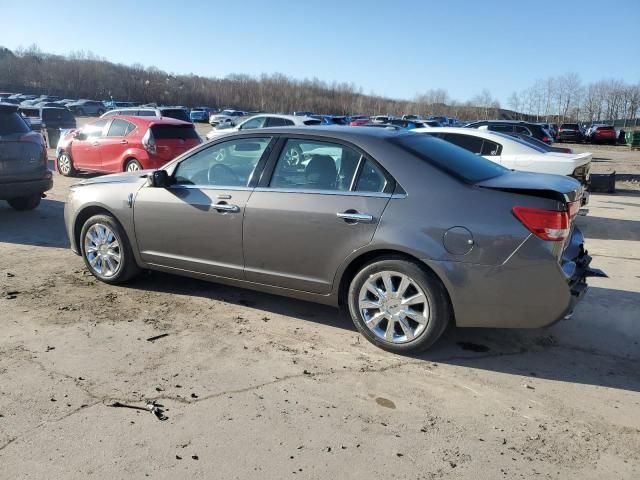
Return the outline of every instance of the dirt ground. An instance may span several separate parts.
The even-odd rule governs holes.
[[[332,308],[151,272],[129,285],[114,287],[96,281],[68,248],[62,214],[68,187],[74,180],[55,175],[55,188],[34,212],[19,213],[0,202],[0,450],[0,479],[78,478],[214,478],[218,479],[347,478],[476,479],[519,478],[640,479],[640,192],[630,187],[612,195],[592,195],[589,216],[578,218],[596,267],[604,269],[611,277],[591,279],[591,288],[571,319],[544,330],[491,330],[450,328],[431,351],[415,357],[395,356],[371,346]],[[630,175],[640,174],[640,154],[600,146],[597,168],[627,169]],[[164,406],[167,419],[162,421],[146,411],[111,407],[116,402],[141,407],[153,399]]]

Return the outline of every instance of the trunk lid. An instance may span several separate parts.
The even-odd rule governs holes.
[[[572,178],[566,176],[516,171],[511,172],[476,183],[478,187],[520,194],[552,199],[565,203],[575,202],[580,201],[583,195],[583,187],[580,182]]]

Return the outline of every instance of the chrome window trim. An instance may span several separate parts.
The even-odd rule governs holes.
[[[258,192],[305,194],[330,195],[335,196],[353,196],[387,198],[403,198],[407,196],[403,194],[397,194],[378,192],[345,191],[333,190],[311,189],[296,189],[274,188],[257,187],[253,191]]]
[[[209,185],[205,184],[201,185],[181,184],[174,184],[167,188],[172,189],[186,189],[209,190],[220,190],[243,191],[250,191],[255,190],[251,187],[241,186],[231,186]]]

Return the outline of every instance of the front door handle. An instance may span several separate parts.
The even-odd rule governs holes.
[[[99,142],[96,141],[91,144],[95,147],[99,146]]]
[[[221,202],[214,205],[213,204],[213,208],[221,212],[227,212],[236,213],[240,211],[240,207],[236,205],[224,203]]]
[[[128,144],[128,141],[123,139],[123,140],[120,141],[120,144],[124,144],[122,145]]]
[[[354,210],[350,210],[343,212],[337,212],[337,217],[342,219],[348,223],[373,223],[374,219],[372,215],[360,213]]]

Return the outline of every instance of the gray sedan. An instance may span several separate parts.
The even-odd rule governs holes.
[[[401,353],[420,351],[432,345],[451,322],[463,327],[543,327],[567,316],[586,289],[586,277],[603,273],[590,268],[581,233],[573,223],[583,193],[581,183],[567,177],[511,171],[440,139],[412,133],[367,128],[291,127],[238,132],[194,148],[158,170],[104,176],[83,181],[72,188],[65,209],[65,222],[73,251],[82,256],[89,270],[100,280],[113,284],[130,280],[143,269],[158,270],[333,305],[348,310],[358,330],[378,347]]]

